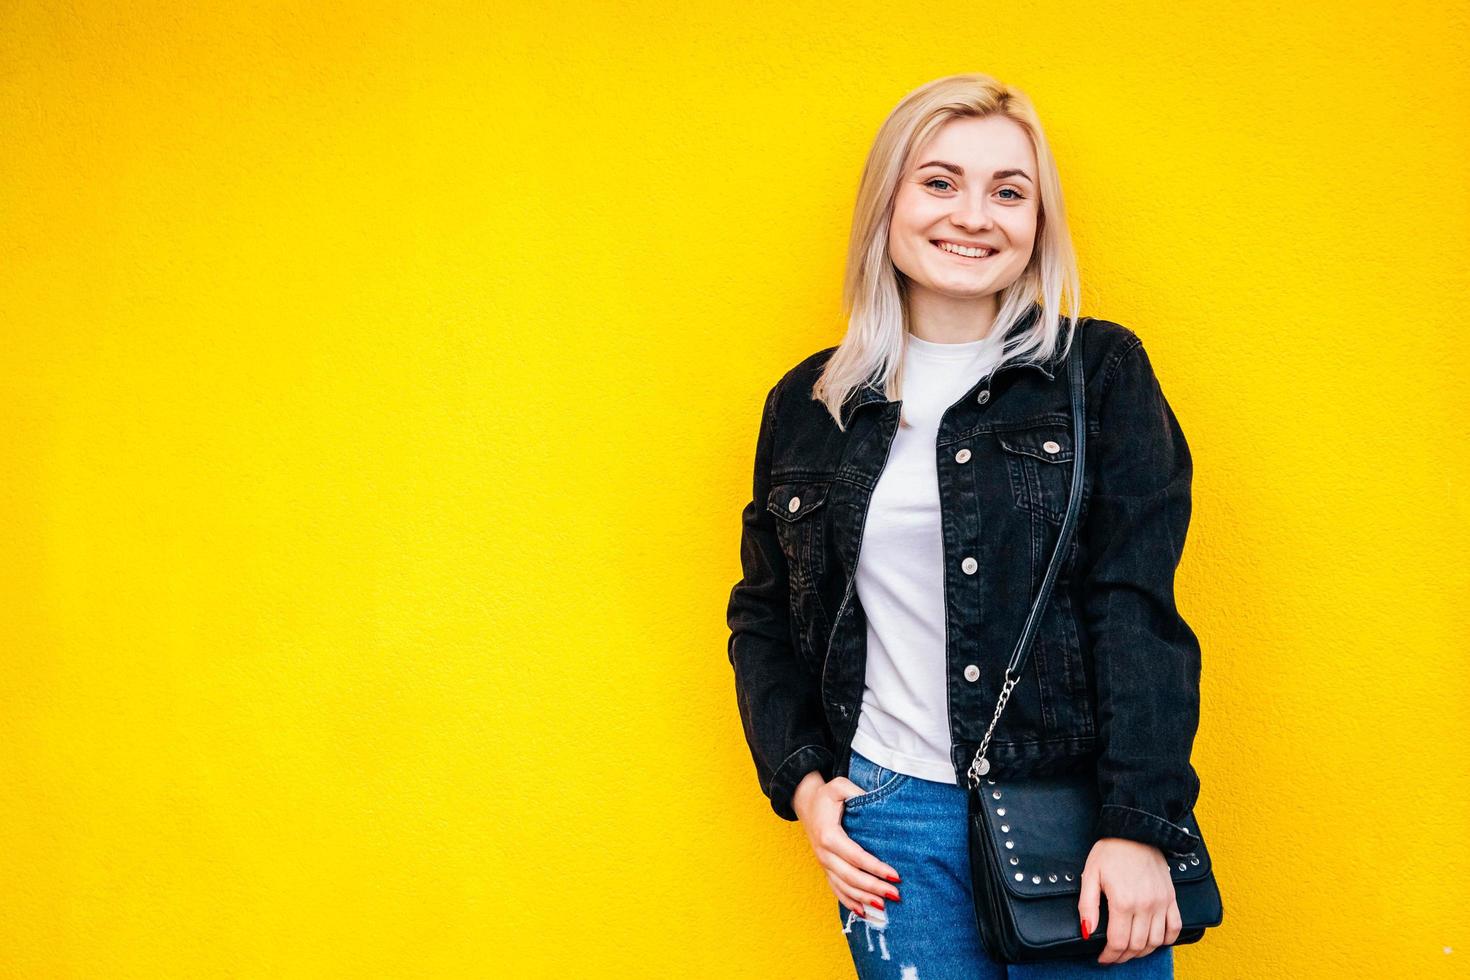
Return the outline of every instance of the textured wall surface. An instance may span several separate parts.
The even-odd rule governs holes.
[[[1467,48],[1464,4],[842,4],[126,4],[7,2],[0,11],[0,791],[0,977],[406,976],[841,977],[852,972],[832,895],[798,825],[778,821],[759,792],[736,714],[724,621],[762,394],[788,365],[841,337],[837,296],[851,204],[868,141],[898,97],[934,76],[979,69],[1017,83],[1036,99],[1059,157],[1086,284],[1085,310],[1142,334],[1196,456],[1196,503],[1179,596],[1205,650],[1199,808],[1226,901],[1226,924],[1177,958],[1186,977],[1444,977],[1470,974],[1466,413]]]

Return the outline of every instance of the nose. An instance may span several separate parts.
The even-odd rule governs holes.
[[[958,204],[950,219],[959,227],[966,229],[986,229],[993,226],[993,221],[988,211],[988,203],[984,195],[972,195],[958,199]]]

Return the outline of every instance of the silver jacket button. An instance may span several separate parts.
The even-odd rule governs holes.
[[[954,458],[957,463],[967,463],[971,457],[971,451],[967,448],[962,448],[955,454]]]
[[[1054,454],[1060,452],[1060,444],[1055,441],[1049,440],[1044,442],[1042,447],[1047,453]]]
[[[973,682],[979,679],[980,673],[978,666],[972,664],[965,667],[963,673],[967,681]]]
[[[792,496],[788,503],[788,510],[793,513],[799,509],[801,502],[799,496]]]
[[[972,557],[967,557],[962,560],[961,567],[965,574],[974,574],[978,567],[978,562]]]
[[[982,405],[987,403],[990,397],[990,393],[988,389],[984,389],[979,392],[977,396],[977,403]]]

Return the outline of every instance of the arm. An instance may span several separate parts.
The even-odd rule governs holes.
[[[1102,801],[1097,836],[1125,838],[1151,844],[1170,854],[1189,852],[1197,843],[1177,822],[1193,811],[1200,785],[1190,757],[1199,717],[1200,648],[1195,634],[1176,609],[1173,578],[1184,547],[1191,511],[1192,460],[1185,437],[1163,393],[1140,340],[1134,337],[1111,365],[1101,389],[1100,463],[1084,533],[1087,557],[1083,605],[1096,671],[1101,746],[1096,775]]]
[[[743,509],[740,551],[743,576],[730,593],[726,618],[731,632],[727,652],[734,671],[737,699],[745,735],[755,763],[758,782],[777,815],[794,822],[793,794],[808,772],[819,771],[824,781],[832,779],[834,759],[817,683],[803,667],[792,645],[789,621],[788,572],[771,514],[766,510],[778,384],[767,394],[756,447],[752,500]]]

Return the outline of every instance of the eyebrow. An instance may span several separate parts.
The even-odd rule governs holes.
[[[920,165],[919,169],[934,166],[940,167],[950,171],[958,176],[964,176],[964,169],[958,165],[940,161],[931,161]],[[1024,178],[1029,182],[1034,182],[1024,170],[1018,169],[1005,169],[994,172],[993,179],[999,179],[1011,176],[1019,176]]]

